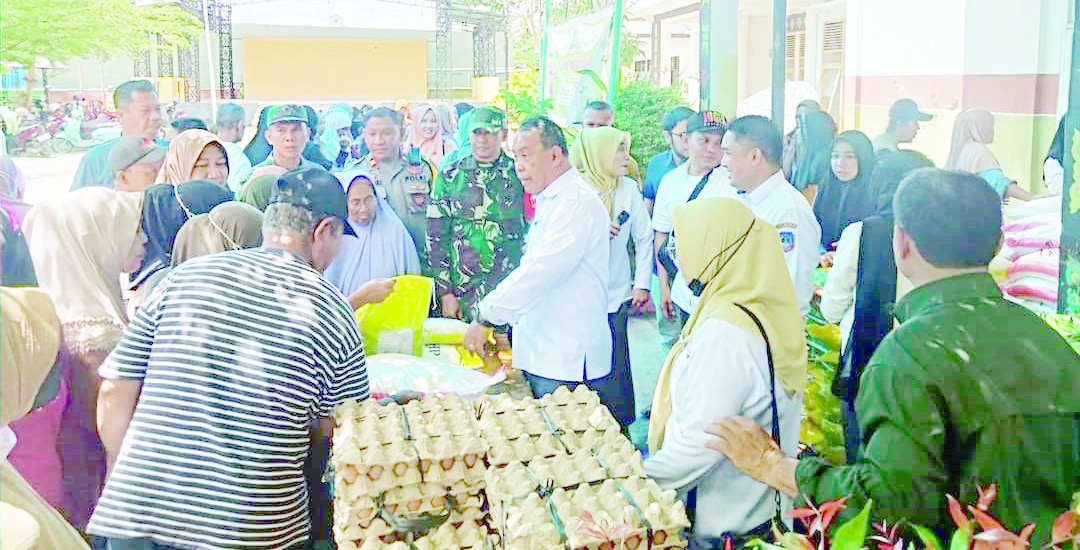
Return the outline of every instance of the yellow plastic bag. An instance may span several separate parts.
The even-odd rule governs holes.
[[[480,356],[474,353],[470,352],[462,346],[449,344],[424,344],[422,357],[448,362],[468,369],[488,372],[489,368]]]
[[[423,350],[421,335],[423,324],[431,308],[434,290],[434,284],[431,278],[414,275],[405,275],[392,278],[395,282],[394,290],[380,303],[364,305],[355,312],[368,354],[387,353],[396,353],[420,356]]]

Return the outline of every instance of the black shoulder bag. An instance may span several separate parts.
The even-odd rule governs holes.
[[[669,275],[669,279],[673,280],[678,271],[678,267],[667,251],[666,247],[662,247],[657,254],[657,260]],[[686,202],[690,202],[696,199],[700,194],[708,182],[710,176],[715,168],[713,168],[702,177],[693,190]]]
[[[737,549],[750,538],[764,538],[768,536],[773,521],[779,526],[783,526],[782,507],[780,491],[775,491],[775,498],[776,508],[773,520],[766,522],[747,533],[725,533],[721,538],[703,538],[690,540],[689,548],[701,550],[725,548],[725,541],[730,540]],[[735,305],[743,311],[753,320],[765,342],[770,385],[772,424],[772,438],[779,446],[781,441],[780,437],[779,416],[775,388],[775,367],[769,339],[764,327],[756,315],[743,305],[736,303]],[[687,511],[692,525],[696,519],[697,492],[696,486],[688,492],[687,501]]]

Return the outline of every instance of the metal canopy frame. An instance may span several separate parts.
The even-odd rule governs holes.
[[[231,100],[237,96],[233,73],[232,4],[225,0],[179,0],[175,2],[184,10],[202,19],[203,6],[206,2],[208,31],[217,34],[219,59],[218,66],[219,97]],[[201,100],[199,43],[197,39],[192,41],[191,47],[178,52],[178,71],[173,68],[173,51],[164,48],[158,52],[157,71],[152,71],[149,51],[144,52],[134,59],[134,73],[136,77],[154,77],[170,77],[179,76],[184,84],[183,96],[186,101],[197,101]],[[156,34],[152,39],[161,47],[164,43],[163,38]]]

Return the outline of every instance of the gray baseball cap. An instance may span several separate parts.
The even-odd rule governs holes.
[[[913,121],[928,121],[932,119],[933,115],[921,111],[914,100],[908,99],[900,99],[893,104],[889,110],[890,119],[898,122]]]
[[[152,163],[161,162],[166,158],[167,148],[157,145],[154,141],[138,136],[123,136],[112,147],[108,156],[107,162],[109,169],[116,173],[124,170],[135,164],[142,163]]]

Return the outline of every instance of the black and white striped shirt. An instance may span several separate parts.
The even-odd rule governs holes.
[[[342,294],[306,263],[286,251],[255,249],[191,259],[175,269],[150,297],[126,330],[123,339],[99,370],[101,378],[142,380],[141,393],[116,463],[87,531],[110,538],[150,538],[163,545],[192,549],[285,548],[307,540],[310,528],[307,512],[307,491],[302,469],[314,418],[328,415],[342,400],[366,398],[369,392],[361,339],[353,314]]]

